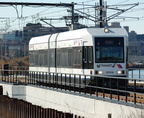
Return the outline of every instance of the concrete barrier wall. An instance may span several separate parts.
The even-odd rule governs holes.
[[[32,104],[39,105],[45,108],[48,108],[57,109],[57,110],[71,113],[76,114],[80,116],[84,116],[86,118],[110,118],[111,115],[111,118],[143,118],[144,116],[144,109],[140,109],[123,105],[115,103],[108,102],[94,99],[93,98],[89,98],[82,96],[78,96],[73,94],[69,94],[66,92],[64,93],[59,91],[41,88],[36,87],[32,86],[14,85],[0,84],[1,85],[3,86],[4,92],[3,94],[9,95],[10,97],[14,97],[25,100],[32,103]]]
[[[12,98],[17,98],[21,99],[26,100],[26,86],[22,86],[9,84],[0,84],[1,85],[3,86],[3,94],[8,96]]]

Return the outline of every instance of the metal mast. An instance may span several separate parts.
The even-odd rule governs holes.
[[[23,3],[17,2],[0,2],[0,5],[16,5],[29,6],[50,6],[63,7],[67,7],[71,8],[72,13],[71,16],[71,29],[73,29],[74,21],[74,7],[75,3],[74,2],[70,3],[29,3],[21,2]]]
[[[99,7],[100,13],[100,22],[99,20],[100,24],[100,28],[104,27],[103,26],[103,1],[102,3],[103,0],[98,1],[100,2],[100,9]]]

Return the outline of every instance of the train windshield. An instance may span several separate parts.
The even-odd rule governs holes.
[[[96,57],[95,60],[96,58],[95,62],[98,63],[123,63],[124,61],[124,38],[122,37],[99,37],[95,38],[95,50],[96,54],[95,55]]]

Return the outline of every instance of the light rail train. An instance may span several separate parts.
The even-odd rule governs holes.
[[[114,76],[123,77],[127,77],[128,73],[127,60],[128,62],[128,35],[125,29],[121,28],[86,28],[82,29],[64,32],[41,36],[31,38],[30,42],[29,43],[29,53],[30,59],[29,57],[30,62],[29,71],[38,71],[52,73],[67,73],[74,74],[93,75]],[[89,84],[91,78],[87,78],[87,81],[82,80],[81,84]],[[106,84],[110,83],[106,81]]]

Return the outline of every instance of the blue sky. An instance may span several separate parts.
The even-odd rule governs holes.
[[[35,18],[38,17],[42,18],[43,17],[49,18],[52,17],[56,18],[61,17],[64,15],[68,15],[67,10],[69,8],[45,7],[23,7],[23,11],[21,6],[7,6],[1,5],[0,8],[0,23],[3,28],[6,28],[6,23],[8,23],[8,21],[5,22],[6,18],[9,18],[10,25],[9,29],[15,29],[23,27],[24,24],[28,22],[36,22]],[[144,29],[143,31],[144,23],[144,4],[143,0],[107,0],[107,5],[116,5],[127,4],[140,3],[139,6],[137,6],[121,15],[120,14],[121,19],[118,18],[116,19],[111,20],[110,22],[116,21],[120,22],[122,26],[128,26],[130,27],[130,31],[133,30],[140,34],[144,34]],[[99,3],[99,0],[63,0],[62,3],[69,3],[74,2],[82,5],[76,5],[76,9],[77,8],[89,7],[86,5],[95,5],[95,3]],[[6,0],[3,2],[28,2],[47,3],[59,3],[62,1],[60,0]],[[56,27],[57,25],[58,24],[62,24],[62,21],[51,21],[52,24],[53,22]],[[108,10],[108,15],[112,15],[112,14],[116,13],[116,11]],[[82,23],[90,25],[93,24],[89,21],[81,21]],[[119,8],[124,9],[131,7],[129,6],[125,7],[123,6],[119,6]],[[84,12],[90,13],[92,12],[87,10]],[[16,9],[18,10],[18,14],[16,13]],[[113,7],[115,6],[110,6]],[[19,20],[18,18],[19,15]],[[5,18],[4,20],[2,19]],[[122,18],[123,16],[123,20]]]

